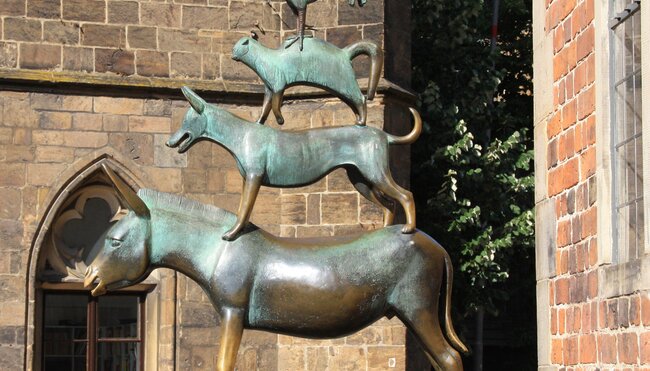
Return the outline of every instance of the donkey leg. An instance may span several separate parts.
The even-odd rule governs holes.
[[[258,120],[257,119],[257,123],[262,124],[264,124],[271,110],[271,104],[272,92],[267,86],[265,89],[265,93],[262,108],[261,114]]]
[[[280,126],[284,124],[284,119],[281,112],[281,107],[283,99],[284,90],[280,91],[272,94],[271,106],[277,122]]]
[[[221,237],[225,240],[232,241],[245,225],[248,221],[258,193],[261,186],[262,179],[262,175],[247,175],[245,179],[238,212],[236,224],[227,232]]]
[[[423,348],[433,367],[442,371],[463,371],[462,360],[460,355],[447,341],[444,336],[438,319],[436,315],[428,310],[419,310],[411,315],[406,315],[405,318],[398,314],[404,323],[407,323],[409,328],[413,331]]]
[[[226,308],[221,313],[221,332],[219,352],[217,362],[217,371],[230,371],[234,370],[238,351],[243,331],[243,323],[244,321],[242,311]]]

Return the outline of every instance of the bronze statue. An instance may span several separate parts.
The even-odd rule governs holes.
[[[164,267],[178,270],[198,283],[208,296],[221,319],[220,324],[221,338],[217,362],[217,371],[233,371],[243,329],[253,329],[316,339],[340,337],[356,332],[384,316],[400,318],[419,340],[432,365],[441,370],[462,370],[462,362],[458,351],[468,351],[455,333],[451,320],[452,267],[448,254],[437,242],[422,232],[402,234],[397,225],[357,235],[311,239],[289,239],[276,237],[248,223],[244,233],[234,242],[223,241],[220,236],[235,220],[235,215],[221,209],[177,196],[150,190],[140,190],[136,195],[112,170],[103,166],[130,211],[107,232],[103,249],[87,270],[84,283],[87,288],[99,279],[91,295],[100,295],[110,290],[126,287],[143,281],[153,269]],[[444,332],[439,323],[439,300],[443,301]],[[444,297],[440,293],[444,278],[446,282]]]
[[[415,208],[412,193],[399,186],[392,178],[389,167],[389,144],[408,144],[416,140],[422,130],[421,118],[415,109],[410,109],[415,121],[413,130],[404,137],[393,136],[373,127],[361,126],[330,127],[290,132],[285,132],[241,119],[214,105],[209,104],[185,86],[182,90],[192,107],[186,114],[180,129],[172,135],[166,144],[182,153],[188,150],[197,141],[210,140],[227,149],[236,159],[241,174],[244,178],[242,196],[235,225],[222,236],[227,240],[233,240],[237,234],[247,223],[261,185],[276,187],[299,187],[313,183],[339,167],[344,167],[353,185],[365,198],[384,208],[384,221],[387,226],[393,222],[392,200],[397,200],[405,211],[407,223],[402,227],[402,233],[413,233],[415,229]]]
[[[341,49],[323,40],[314,38],[306,40],[307,49],[301,52],[297,46],[289,47],[290,42],[286,41],[278,49],[271,49],[259,44],[254,33],[252,37],[243,37],[233,47],[232,58],[245,64],[255,71],[265,84],[265,93],[262,110],[258,123],[264,124],[272,108],[278,124],[284,123],[280,110],[285,89],[294,85],[310,85],[325,89],[339,97],[351,107],[357,116],[357,125],[365,125],[367,116],[367,100],[373,100],[383,65],[383,50],[373,42],[361,41]],[[369,55],[371,63],[371,68],[367,96],[363,95],[358,85],[351,60],[361,54]]]
[[[307,5],[316,1],[317,0],[286,0],[288,5],[297,16],[297,29],[298,35],[293,37],[289,46],[297,40],[299,41],[299,48],[302,52],[303,48],[303,44],[305,27],[306,13]],[[364,6],[367,0],[357,0],[360,7]],[[347,0],[350,6],[355,6],[355,0]]]

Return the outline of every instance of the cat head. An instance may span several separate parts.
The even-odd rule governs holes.
[[[251,32],[251,36],[241,38],[234,46],[232,52],[232,59],[238,61],[242,61],[244,57],[249,51],[250,48],[253,43],[258,43],[258,37],[255,32]]]

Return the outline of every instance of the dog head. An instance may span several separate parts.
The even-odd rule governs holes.
[[[169,139],[166,144],[169,148],[174,148],[178,147],[178,153],[185,153],[192,145],[202,138],[205,133],[207,122],[207,118],[204,112],[209,104],[187,87],[183,87],[182,91],[191,106],[184,118],[180,129],[173,134]]]

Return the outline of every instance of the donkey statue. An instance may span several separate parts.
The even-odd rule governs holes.
[[[320,339],[346,336],[363,328],[384,316],[400,318],[419,340],[431,364],[438,370],[463,370],[459,353],[467,350],[454,331],[451,320],[452,268],[448,254],[436,241],[420,231],[410,234],[402,234],[398,225],[356,235],[310,239],[290,239],[276,237],[249,223],[241,237],[232,242],[223,240],[220,235],[237,219],[234,214],[211,205],[206,205],[175,195],[144,189],[135,194],[108,166],[104,168],[130,211],[107,232],[102,250],[86,271],[84,284],[87,288],[99,280],[92,292],[94,296],[141,282],[155,268],[166,267],[183,273],[198,283],[209,297],[221,320],[220,330],[221,338],[217,361],[217,371],[233,371],[243,329],[255,329],[295,336]],[[439,321],[438,300],[443,302],[444,332]],[[445,296],[441,296],[442,282],[446,275]]]

